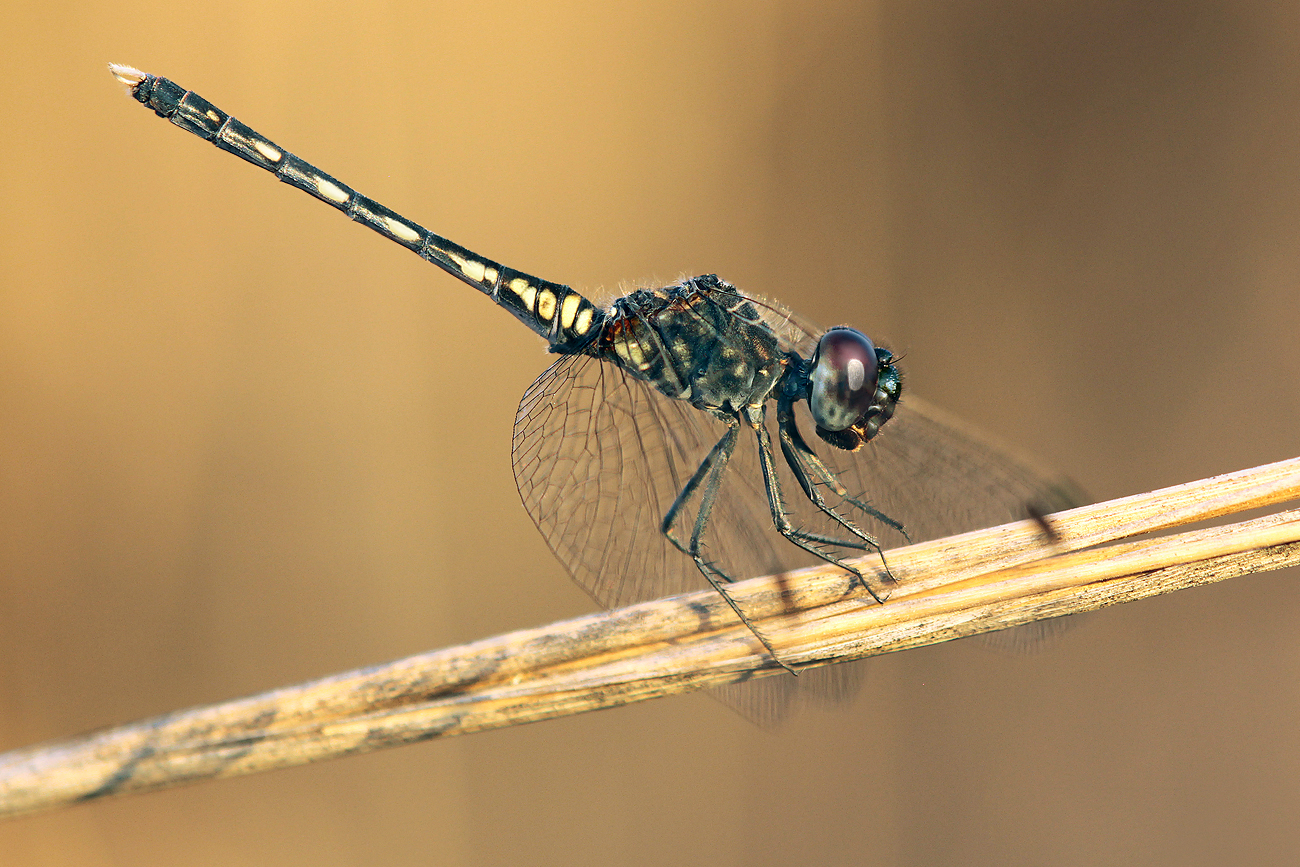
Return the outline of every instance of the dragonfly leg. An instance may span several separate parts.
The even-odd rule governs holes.
[[[806,443],[795,422],[792,403],[784,400],[778,404],[778,429],[784,455],[808,497],[821,508],[820,496],[808,482],[808,478],[803,466],[807,466],[821,483],[832,490],[836,495],[865,514],[901,533],[905,538],[909,538],[904,525],[891,517],[850,495],[834,474]]]
[[[748,421],[757,438],[760,462],[764,476],[772,518],[777,529],[787,540],[820,558],[844,569],[878,602],[883,602],[888,596],[888,592],[880,593],[867,582],[861,570],[826,549],[825,545],[880,553],[878,541],[825,503],[803,464],[794,457],[793,446],[787,442],[785,426],[780,424],[782,448],[786,461],[807,497],[814,506],[852,534],[857,539],[841,539],[800,530],[791,524],[783,499],[770,436],[766,423],[766,405],[751,408],[748,414]],[[887,580],[894,580],[882,555]],[[833,480],[833,476],[822,464],[822,470]]]
[[[734,451],[739,429],[737,419],[727,416],[719,416],[728,424],[728,430],[712,449],[680,492],[662,521],[661,532],[680,551],[691,557],[701,573],[715,590],[722,596],[738,617],[760,642],[775,662],[792,674],[798,673],[782,660],[773,647],[726,590],[724,585],[735,580],[714,564],[706,560],[701,553],[701,542],[720,488],[726,467]],[[684,542],[679,538],[677,527],[679,516],[701,485],[703,486],[689,542]]]

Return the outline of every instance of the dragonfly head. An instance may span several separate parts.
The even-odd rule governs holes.
[[[893,414],[901,389],[901,379],[889,351],[875,347],[867,336],[855,329],[841,326],[828,330],[821,338],[809,366],[809,384],[807,398],[818,436],[831,445],[852,452],[874,437],[880,428]]]

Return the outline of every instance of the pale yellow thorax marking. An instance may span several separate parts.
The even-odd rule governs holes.
[[[626,361],[641,370],[649,369],[649,364],[645,358],[642,346],[638,340],[625,337],[614,345],[616,353]]]

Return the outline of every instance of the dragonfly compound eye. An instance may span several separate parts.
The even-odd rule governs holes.
[[[862,333],[852,328],[838,327],[829,330],[820,339],[810,375],[811,388],[808,400],[811,413],[819,428],[832,432],[845,430],[861,420],[871,406],[877,388],[879,367],[877,353],[871,341]]]

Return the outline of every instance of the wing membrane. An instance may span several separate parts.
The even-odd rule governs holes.
[[[611,608],[707,587],[694,562],[667,542],[659,528],[674,499],[727,428],[722,422],[682,401],[669,399],[643,381],[591,356],[564,356],[530,385],[519,406],[514,433],[514,469],[522,500],[549,545],[574,578],[600,605]],[[1069,487],[906,392],[893,418],[857,453],[842,452],[811,437],[807,440],[852,496],[905,525],[907,537],[823,490],[829,504],[877,540],[884,549],[1024,518],[1030,505],[1049,511],[1073,504]],[[782,538],[773,526],[753,435],[744,426],[703,540],[705,558],[736,580],[813,565],[818,558]],[[771,678],[714,691],[718,698],[763,725],[779,720],[804,695],[831,701],[853,695],[863,666],[838,666],[790,678]],[[847,539],[846,531],[809,504],[778,451],[776,462],[785,503],[796,528],[836,539]],[[760,305],[773,316],[782,340],[806,354],[814,340],[807,326],[777,308]],[[805,405],[798,408],[800,430],[813,431]],[[854,558],[862,551],[828,546],[835,557]]]

